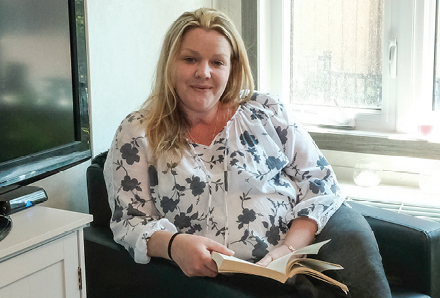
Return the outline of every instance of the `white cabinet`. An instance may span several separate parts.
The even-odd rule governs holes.
[[[38,206],[35,206],[11,215],[13,226],[9,235],[0,242],[0,298],[59,298],[86,298],[84,255],[83,227],[92,220],[92,215]]]

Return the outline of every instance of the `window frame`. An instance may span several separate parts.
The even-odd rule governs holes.
[[[356,129],[351,131],[336,129],[324,129],[314,126],[307,127],[320,148],[324,150],[331,150],[389,155],[393,154],[388,148],[393,148],[393,153],[405,156],[416,157],[431,159],[440,159],[438,150],[440,145],[430,140],[421,138],[417,133],[417,122],[421,117],[412,117],[410,122],[398,114],[405,115],[412,113],[414,109],[411,103],[411,98],[417,98],[418,109],[426,109],[420,115],[435,114],[428,111],[432,106],[434,66],[435,16],[436,0],[419,1],[415,0],[386,0],[385,19],[396,19],[403,22],[401,16],[407,14],[405,25],[411,23],[407,29],[412,33],[408,36],[405,30],[399,33],[398,37],[398,76],[388,87],[386,92],[394,94],[394,98],[399,98],[399,104],[390,100],[383,109],[394,109],[396,114],[391,113],[379,115],[369,114],[361,116],[358,120]],[[256,85],[258,90],[271,92],[279,95],[283,98],[289,98],[289,83],[290,67],[281,61],[287,57],[290,61],[290,40],[288,34],[282,25],[283,21],[289,17],[290,7],[290,1],[242,0],[242,16],[245,7],[248,20],[250,15],[257,19],[257,27],[251,28],[246,25],[243,17],[242,30],[243,36],[257,35],[256,65],[251,66],[257,69]],[[362,148],[359,145],[360,137],[380,144],[379,146]],[[402,5],[410,9],[403,12],[393,9],[393,5]],[[389,40],[395,30],[392,26],[391,30],[384,34],[384,38]],[[400,90],[398,84],[409,86],[409,92]],[[422,69],[424,75],[418,75]],[[408,38],[402,40],[401,35]],[[408,22],[409,16],[413,22]],[[383,51],[389,52],[383,46]],[[430,26],[432,31],[426,30]],[[412,61],[408,65],[405,61]],[[420,31],[424,34],[415,34]]]

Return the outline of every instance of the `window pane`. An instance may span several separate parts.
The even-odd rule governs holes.
[[[380,109],[382,101],[382,46],[383,0],[291,0],[292,14],[291,49],[291,101],[295,104],[334,106],[338,104],[342,107],[347,107],[367,109]]]

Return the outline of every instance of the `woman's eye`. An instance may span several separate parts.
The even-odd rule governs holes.
[[[186,60],[184,61],[191,63],[196,61],[196,59],[192,57],[187,57],[183,59]]]
[[[225,64],[221,61],[216,61],[215,60],[214,65],[218,66],[222,66]]]

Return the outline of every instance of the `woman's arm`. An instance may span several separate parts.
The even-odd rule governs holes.
[[[143,118],[139,112],[135,112],[126,117],[121,124],[110,147],[104,167],[104,176],[107,188],[109,204],[112,214],[110,225],[115,241],[127,249],[137,263],[148,263],[150,259],[147,254],[147,247],[146,242],[156,230],[167,230],[171,232],[177,232],[176,226],[161,216],[150,195],[148,165],[148,143],[144,136],[144,128],[141,122]]]
[[[289,164],[282,170],[284,175],[289,178],[296,187],[297,191],[297,195],[290,213],[286,218],[286,222],[302,217],[307,217],[313,220],[317,223],[318,229],[315,233],[319,234],[335,211],[336,212],[345,199],[340,190],[336,177],[332,168],[307,131],[295,118],[291,110],[285,106],[281,102],[266,95],[258,95],[266,98],[258,100],[264,102],[273,111],[267,124],[267,131],[279,145],[289,160]]]
[[[338,183],[331,167],[304,127],[295,118],[290,110],[279,101],[269,97],[263,101],[273,110],[268,130],[273,126],[276,133],[274,138],[278,137],[278,141],[290,162],[283,170],[297,188],[297,198],[287,219],[292,222],[283,244],[269,252],[258,264],[266,267],[271,261],[291,252],[289,245],[296,250],[312,243],[316,234],[320,233],[330,217],[337,210],[344,200],[340,193]]]

